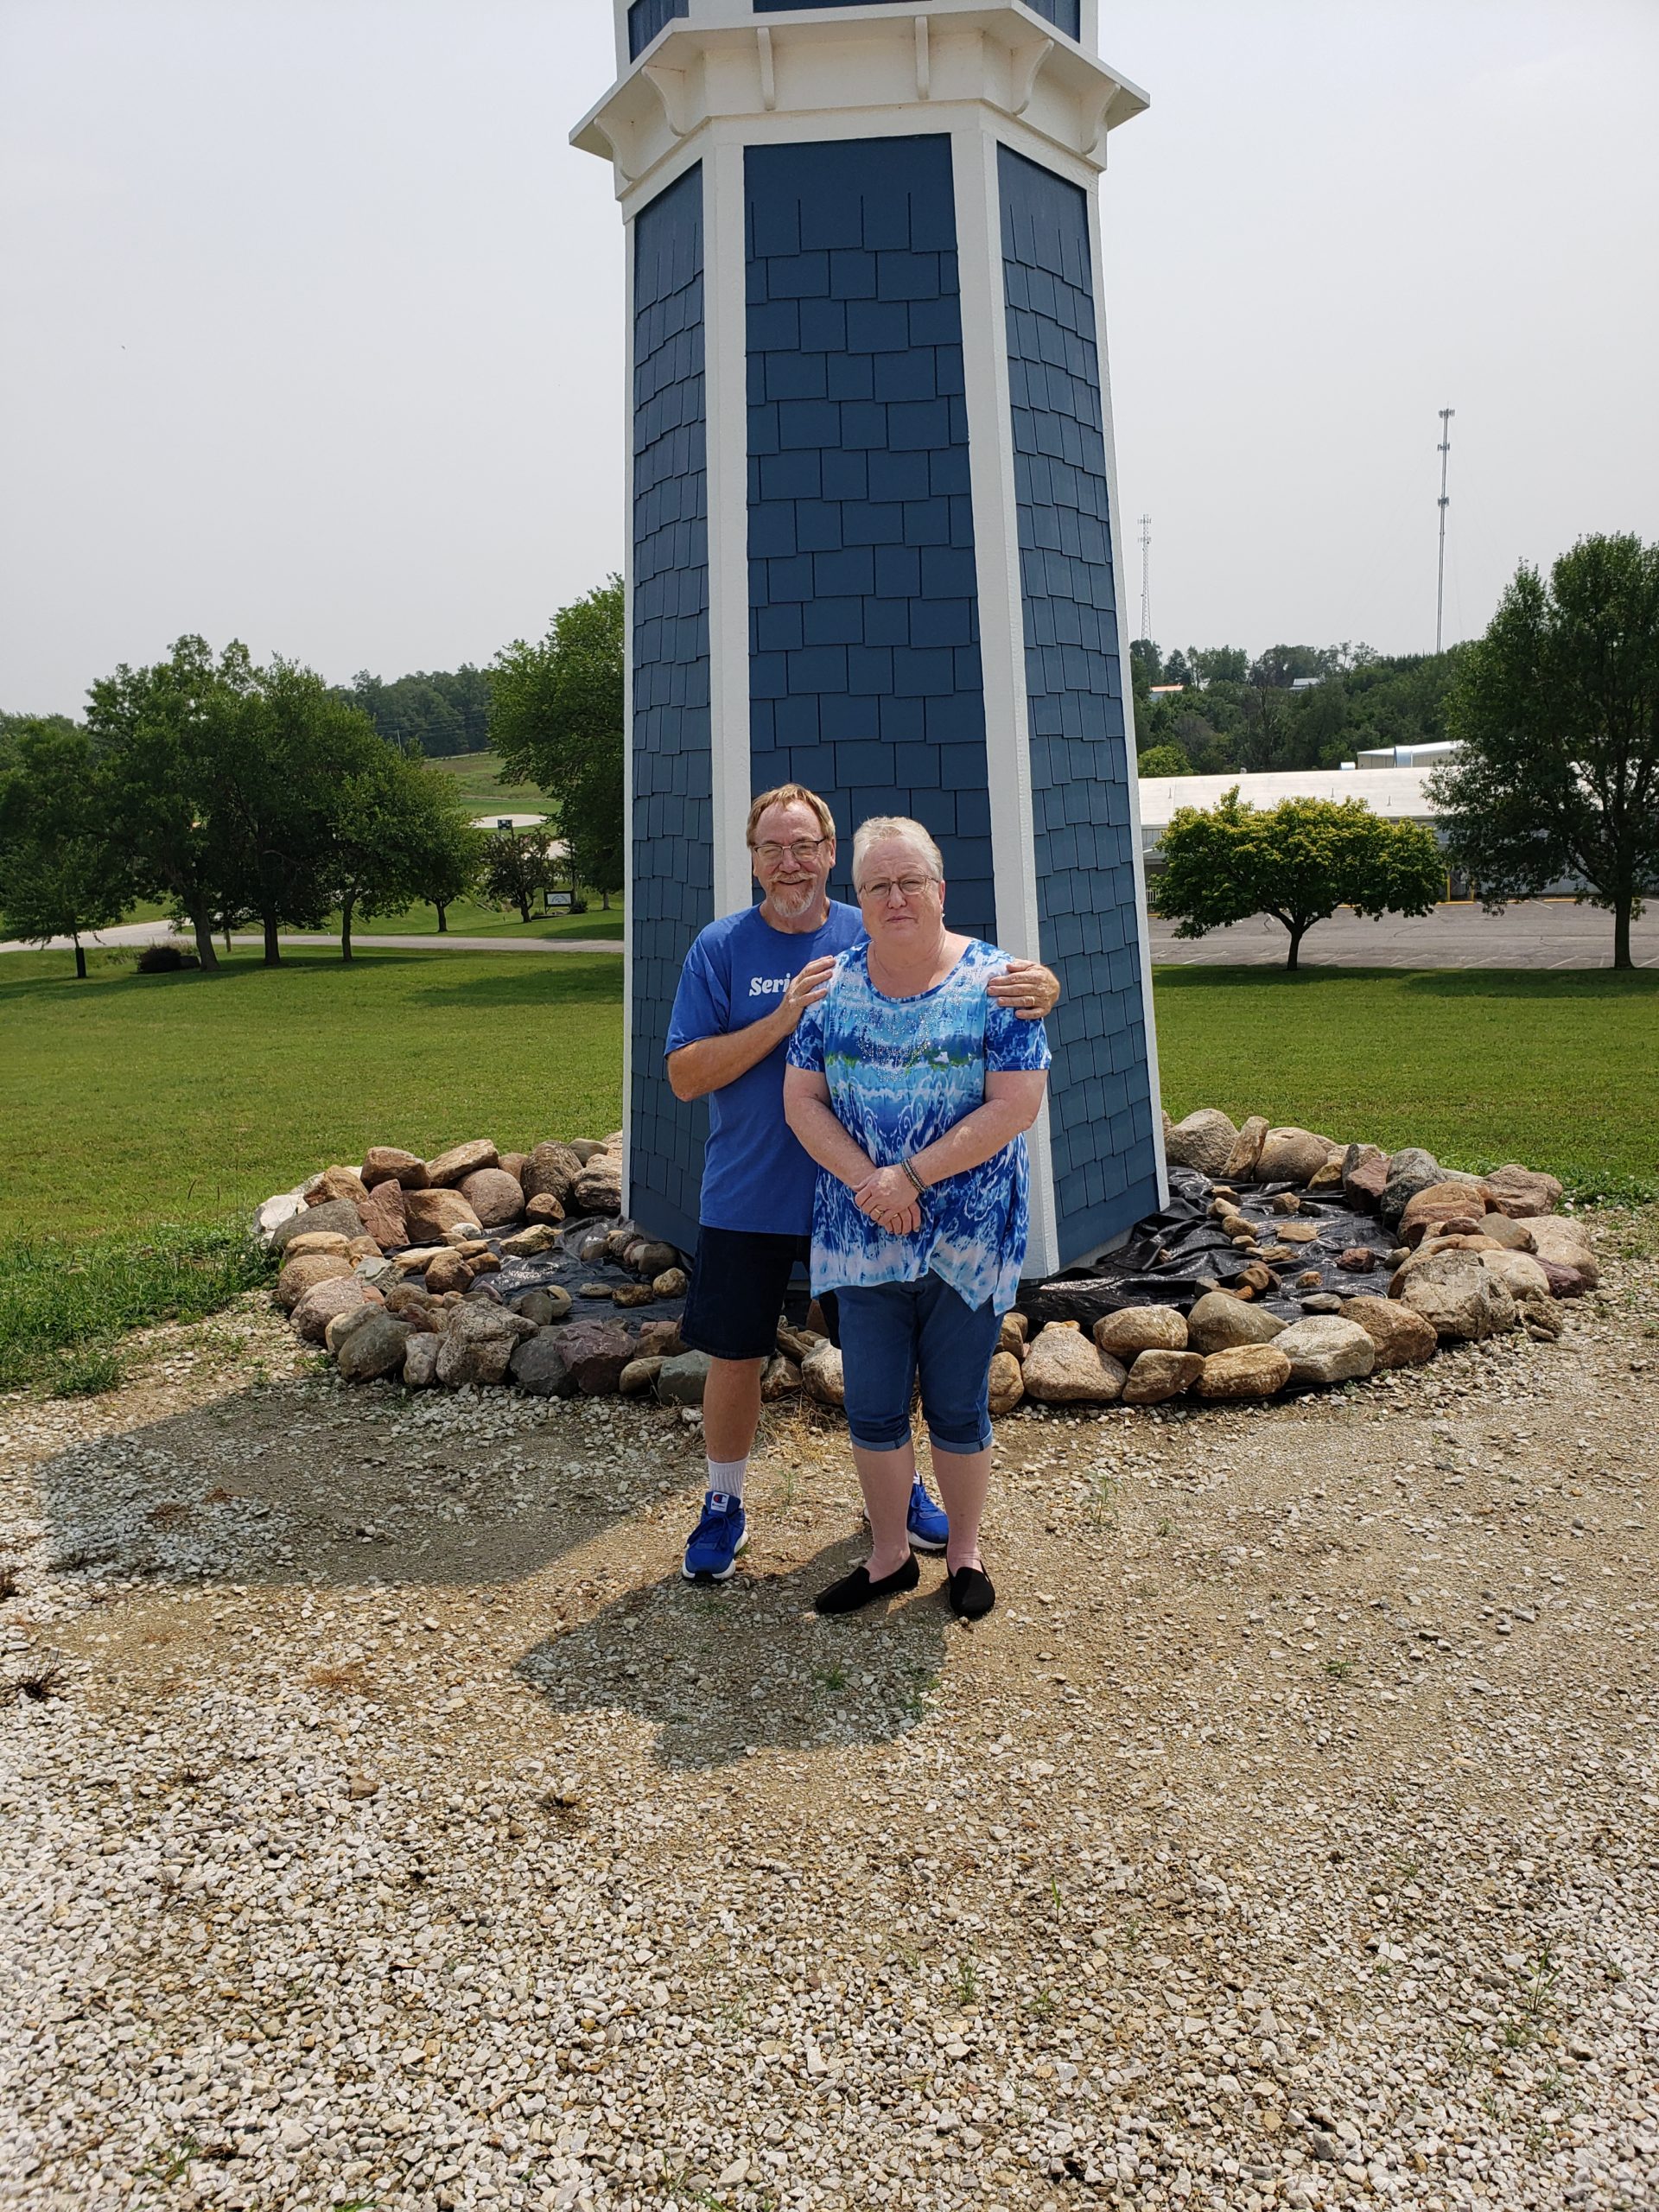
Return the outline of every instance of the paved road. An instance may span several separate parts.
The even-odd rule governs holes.
[[[1421,918],[1363,920],[1346,912],[1315,926],[1302,943],[1304,967],[1597,969],[1611,966],[1611,918],[1599,910],[1562,900],[1511,906],[1503,915],[1488,915],[1475,906],[1444,906]],[[1178,939],[1170,923],[1152,924],[1153,958],[1158,964],[1283,965],[1288,944],[1285,931],[1275,922],[1259,918],[1189,942]],[[620,941],[571,938],[376,934],[358,938],[359,947],[481,952],[622,953]],[[170,925],[156,922],[113,928],[86,941],[90,945],[134,946],[168,939]],[[1651,912],[1632,927],[1633,957],[1639,967],[1659,969],[1659,913]],[[283,933],[284,945],[310,948],[335,946],[333,936]],[[257,945],[263,938],[238,934],[233,943]],[[0,952],[35,949],[17,944],[0,944]],[[68,940],[60,939],[54,949],[68,949]]]
[[[1553,899],[1516,905],[1493,916],[1473,906],[1440,906],[1426,918],[1363,919],[1346,910],[1312,928],[1301,944],[1303,967],[1505,968],[1579,969],[1611,967],[1612,918],[1601,910]],[[1157,963],[1212,965],[1283,965],[1289,939],[1280,924],[1257,917],[1189,942],[1176,938],[1173,924],[1155,919],[1152,925],[1153,959]],[[1632,957],[1638,966],[1659,969],[1659,915],[1651,912],[1632,927]]]

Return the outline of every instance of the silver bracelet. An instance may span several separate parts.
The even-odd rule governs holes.
[[[919,1177],[912,1160],[906,1158],[899,1163],[918,1194],[925,1194],[929,1187]]]

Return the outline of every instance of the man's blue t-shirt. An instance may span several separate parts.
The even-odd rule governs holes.
[[[734,1082],[709,1095],[709,1122],[699,1213],[703,1226],[804,1237],[810,1233],[817,1168],[786,1125],[782,1100],[787,1039]],[[700,932],[686,957],[671,1016],[665,1053],[714,1036],[731,1033],[772,1013],[795,976],[814,960],[848,950],[865,938],[858,909],[832,899],[825,923],[815,932],[795,934],[775,930],[753,906],[716,921]]]

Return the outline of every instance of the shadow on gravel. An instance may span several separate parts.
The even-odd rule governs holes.
[[[346,1394],[301,1379],[252,1389],[178,1415],[78,1446],[38,1465],[33,1478],[47,1535],[45,1563],[56,1573],[105,1581],[134,1578],[160,1586],[217,1584],[482,1586],[536,1573],[659,1500],[658,1482],[678,1477],[683,1429],[664,1414],[660,1451],[618,1450],[601,1472],[560,1419],[472,1431],[456,1400],[410,1401],[377,1386]],[[702,1471],[687,1456],[688,1482]]]
[[[694,1589],[676,1573],[631,1592],[590,1618],[539,1642],[516,1670],[560,1714],[572,1718],[596,1709],[627,1711],[658,1731],[654,1758],[664,1768],[695,1770],[731,1764],[754,1749],[807,1750],[892,1741],[921,1723],[944,1666],[950,1618],[944,1595],[944,1567],[924,1564],[922,1586],[909,1596],[836,1621],[821,1621],[810,1611],[812,1596],[863,1556],[863,1540],[850,1537],[826,1546],[803,1564],[770,1573],[741,1570],[728,1585]]]

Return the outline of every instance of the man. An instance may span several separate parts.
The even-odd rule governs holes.
[[[836,858],[834,820],[823,798],[797,784],[761,793],[750,810],[746,836],[762,900],[702,930],[687,955],[669,1027],[665,1066],[677,1098],[711,1102],[700,1211],[700,1240],[681,1328],[685,1342],[712,1358],[702,1402],[708,1494],[683,1564],[688,1580],[726,1580],[747,1541],[743,1487],[760,1418],[761,1370],[773,1352],[785,1287],[795,1264],[808,1262],[816,1168],[785,1124],[781,1100],[786,1046],[804,1009],[824,994],[836,957],[864,938],[858,909],[828,898],[827,885]],[[1035,963],[1013,962],[987,986],[998,1001],[1032,1020],[1047,1014],[1058,996],[1058,979]],[[916,1548],[943,1552],[949,1536],[947,1519],[918,1479],[912,1491],[908,1527]]]

